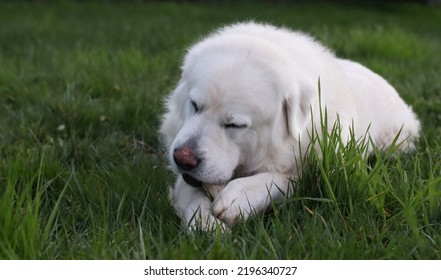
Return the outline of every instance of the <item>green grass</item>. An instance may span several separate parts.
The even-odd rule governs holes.
[[[441,9],[410,5],[348,6],[326,4],[296,5],[243,4],[234,6],[161,3],[74,3],[48,4],[0,2],[0,259],[333,259],[441,259],[441,80],[441,34]],[[303,178],[296,183],[296,196],[245,223],[239,223],[228,234],[186,233],[168,202],[167,189],[173,182],[173,175],[168,171],[157,133],[162,107],[162,99],[179,78],[179,65],[186,47],[213,28],[223,24],[250,18],[309,32],[333,48],[338,55],[360,61],[388,79],[414,108],[423,125],[422,137],[414,154],[396,155],[392,152],[378,153],[365,162],[361,148],[352,144],[335,150],[337,138],[332,135],[321,143],[324,156],[320,161],[312,150]]]

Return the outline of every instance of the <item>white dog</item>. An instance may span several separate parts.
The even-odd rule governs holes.
[[[171,167],[178,175],[175,186],[171,188],[170,194],[173,205],[188,227],[198,226],[207,231],[215,226],[233,225],[238,218],[246,219],[252,214],[266,209],[272,200],[279,201],[292,194],[290,180],[298,177],[298,160],[310,142],[310,130],[315,126],[320,126],[319,111],[321,106],[327,109],[329,128],[338,118],[342,131],[342,140],[347,141],[352,126],[358,139],[367,133],[377,147],[388,147],[399,133],[400,150],[411,150],[419,133],[419,122],[409,106],[405,104],[391,85],[381,77],[358,63],[337,58],[326,48],[306,35],[281,28],[251,22],[232,25],[219,30],[190,48],[183,63],[181,80],[167,100],[161,131],[170,154]],[[318,84],[320,78],[321,100],[319,103]]]

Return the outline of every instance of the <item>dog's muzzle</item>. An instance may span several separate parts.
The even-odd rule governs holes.
[[[182,147],[176,148],[173,153],[173,157],[174,161],[179,168],[184,171],[190,171],[194,169],[200,164],[201,160],[196,154],[193,150],[193,149],[188,146],[184,146]]]
[[[185,182],[191,186],[199,188],[203,186],[203,183],[185,172],[191,171],[198,167],[201,161],[200,157],[198,156],[190,146],[185,145],[175,149],[173,153],[173,159],[177,166],[182,172],[182,176]]]

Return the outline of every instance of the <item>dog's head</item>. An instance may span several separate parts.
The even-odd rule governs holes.
[[[243,176],[261,171],[276,160],[274,151],[286,137],[295,138],[301,129],[306,125],[307,113],[304,109],[304,101],[294,77],[290,83],[286,81],[289,74],[283,72],[283,62],[275,50],[265,45],[256,48],[255,42],[240,42],[237,38],[229,42],[225,39],[221,42],[206,42],[201,46],[197,45],[190,50],[186,57],[180,82],[167,101],[168,112],[164,116],[161,132],[165,137],[166,144],[169,149],[169,158],[173,170],[182,176],[187,183],[194,186],[225,184],[236,176]]]

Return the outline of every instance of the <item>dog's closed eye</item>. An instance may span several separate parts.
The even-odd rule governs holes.
[[[247,125],[246,124],[230,123],[226,123],[225,125],[224,123],[224,128],[227,129],[242,129],[247,127]]]
[[[199,107],[195,101],[191,100],[190,99],[191,105],[195,113],[198,113],[199,111]]]

